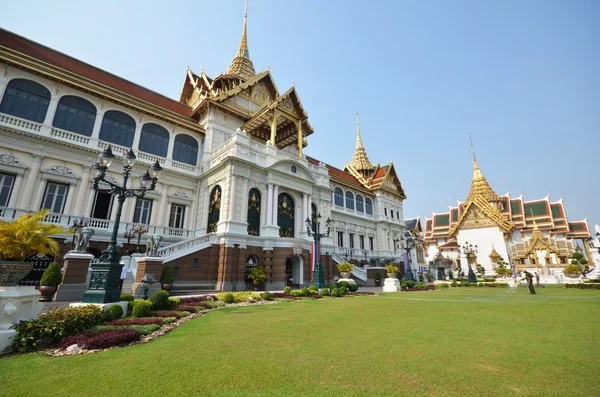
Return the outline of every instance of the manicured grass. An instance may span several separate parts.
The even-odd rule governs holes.
[[[222,309],[187,323],[152,343],[96,354],[50,359],[38,353],[0,359],[0,396],[7,396],[294,396],[384,396],[391,395],[440,396],[589,396],[600,395],[597,371],[600,364],[600,291],[548,288],[538,290],[539,295],[529,296],[526,289],[462,288],[424,292],[386,294],[382,296],[298,301],[274,305]]]

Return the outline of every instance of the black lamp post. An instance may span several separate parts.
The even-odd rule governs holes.
[[[477,283],[477,279],[472,267],[470,258],[478,253],[478,249],[477,245],[473,246],[474,245],[467,243],[469,242],[465,242],[461,249],[461,253],[465,255],[466,255],[469,270],[468,271],[468,278],[470,283]]]
[[[402,236],[400,238],[401,246],[406,252],[407,261],[406,265],[405,274],[405,281],[414,281],[414,278],[410,264],[410,250],[415,247],[415,240],[411,236],[409,232],[407,232]]]
[[[320,223],[321,215],[317,213],[314,223],[315,228],[313,229],[311,220],[308,217],[305,222],[307,227],[307,231],[309,236],[314,238],[315,246],[314,246],[316,261],[314,272],[313,281],[319,288],[323,288],[325,286],[324,277],[324,272],[321,266],[320,261],[320,241],[322,237],[329,237],[331,230],[331,224],[332,222],[330,218],[327,218],[325,225],[327,228],[327,233],[320,233]]]
[[[102,253],[100,257],[91,264],[92,271],[88,288],[83,297],[82,302],[89,303],[103,303],[118,302],[120,297],[120,279],[121,267],[119,263],[120,255],[117,250],[117,237],[122,210],[126,198],[133,197],[143,198],[146,192],[155,189],[157,180],[162,169],[157,160],[140,178],[140,188],[127,189],[127,184],[136,157],[131,148],[123,157],[123,182],[121,186],[117,185],[106,179],[106,172],[115,158],[109,145],[99,156],[99,162],[92,166],[97,172],[93,187],[95,191],[110,193],[117,197],[118,205],[111,238],[109,245]],[[100,182],[110,185],[108,189],[99,188]]]

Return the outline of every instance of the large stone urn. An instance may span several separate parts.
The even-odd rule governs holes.
[[[0,261],[0,286],[13,287],[17,286],[19,281],[25,277],[31,270],[34,264],[26,262],[4,261]]]
[[[351,277],[351,272],[340,272],[340,273],[342,277],[342,279],[350,279]]]

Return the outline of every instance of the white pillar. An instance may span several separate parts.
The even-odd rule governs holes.
[[[83,176],[82,177],[77,194],[77,198],[73,212],[73,214],[79,216],[83,215],[82,212],[86,195],[90,193],[88,189],[89,189],[89,183],[91,167],[87,166],[84,166]]]
[[[304,231],[306,230],[306,226],[305,221],[308,217],[308,209],[307,211],[308,205],[308,195],[305,193],[303,193],[302,214],[302,223],[301,230]]]
[[[236,196],[237,182],[237,177],[236,175],[232,175],[230,186],[229,199],[229,211],[227,219],[228,221],[236,220],[235,207]]]
[[[42,204],[43,195],[45,188],[47,184],[47,178],[44,177],[37,183],[38,187],[34,201],[29,204],[28,209],[32,210],[36,210],[39,209]]]
[[[99,135],[103,121],[105,111],[101,110],[97,112],[96,117],[94,122],[94,126],[92,131],[91,138],[97,140],[99,139]]]
[[[307,217],[310,218],[312,213],[312,208],[313,196],[309,194],[308,196],[307,209]]]
[[[173,159],[174,144],[175,134],[173,133],[171,133],[169,137],[168,148],[167,155],[167,159]]]
[[[31,202],[35,186],[38,185],[38,174],[40,169],[41,163],[43,157],[38,155],[34,154],[33,162],[26,182],[25,189],[22,196],[21,195],[20,207],[24,209],[30,209]]]
[[[132,149],[135,150],[139,150],[139,143],[141,136],[141,132],[143,124],[143,116],[142,118],[141,116],[139,121],[136,125],[134,136],[134,139],[132,145]]]
[[[22,182],[24,174],[23,172],[17,174],[15,180],[14,185],[12,191],[10,200],[8,204],[9,207],[13,207],[17,205],[17,199],[22,196],[20,196],[20,189]]]
[[[192,194],[192,202],[191,206],[186,206],[186,217],[184,225],[184,228],[189,229],[194,229],[196,228],[195,224],[195,220],[197,209],[198,198],[196,197],[197,191],[193,189]],[[188,210],[189,207],[189,212]]]
[[[248,201],[249,197],[248,184],[249,183],[248,178],[243,178],[243,185],[242,206],[242,213],[240,217],[240,218],[242,222],[246,222],[248,221],[247,217],[248,213]]]
[[[158,218],[157,218],[159,225],[164,226],[168,226],[169,216],[167,209],[168,199],[168,189],[169,185],[165,183],[162,183],[161,198],[160,197],[159,211]]]
[[[267,188],[267,203],[266,224],[268,225],[272,225],[273,203],[273,185],[268,183]]]
[[[278,197],[279,194],[278,189],[278,185],[274,185],[273,189],[273,216],[272,214],[273,225],[277,226],[278,224],[277,217]]]
[[[48,126],[52,125],[53,119],[55,115],[57,108],[59,100],[58,97],[53,95],[50,100],[49,106],[43,124],[50,125]]]

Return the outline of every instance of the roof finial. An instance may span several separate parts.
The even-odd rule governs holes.
[[[240,77],[244,80],[247,80],[256,74],[251,60],[250,59],[247,41],[247,16],[248,0],[246,0],[244,16],[244,20],[242,36],[239,48],[226,74],[234,75]]]
[[[362,142],[360,134],[359,114],[357,111],[356,115],[357,129],[357,147],[362,147]]]
[[[481,178],[482,175],[477,162],[474,148],[471,135],[469,132],[470,143],[471,143],[472,152],[474,167],[474,178]]]
[[[370,171],[373,169],[373,165],[369,161],[364,148],[362,142],[360,134],[360,129],[358,113],[357,111],[357,139],[356,146],[351,163],[350,163],[355,170],[360,171]]]
[[[249,58],[249,52],[247,44],[247,18],[248,0],[246,0],[245,6],[244,19],[243,32],[241,41],[240,46],[238,52],[238,56]]]

